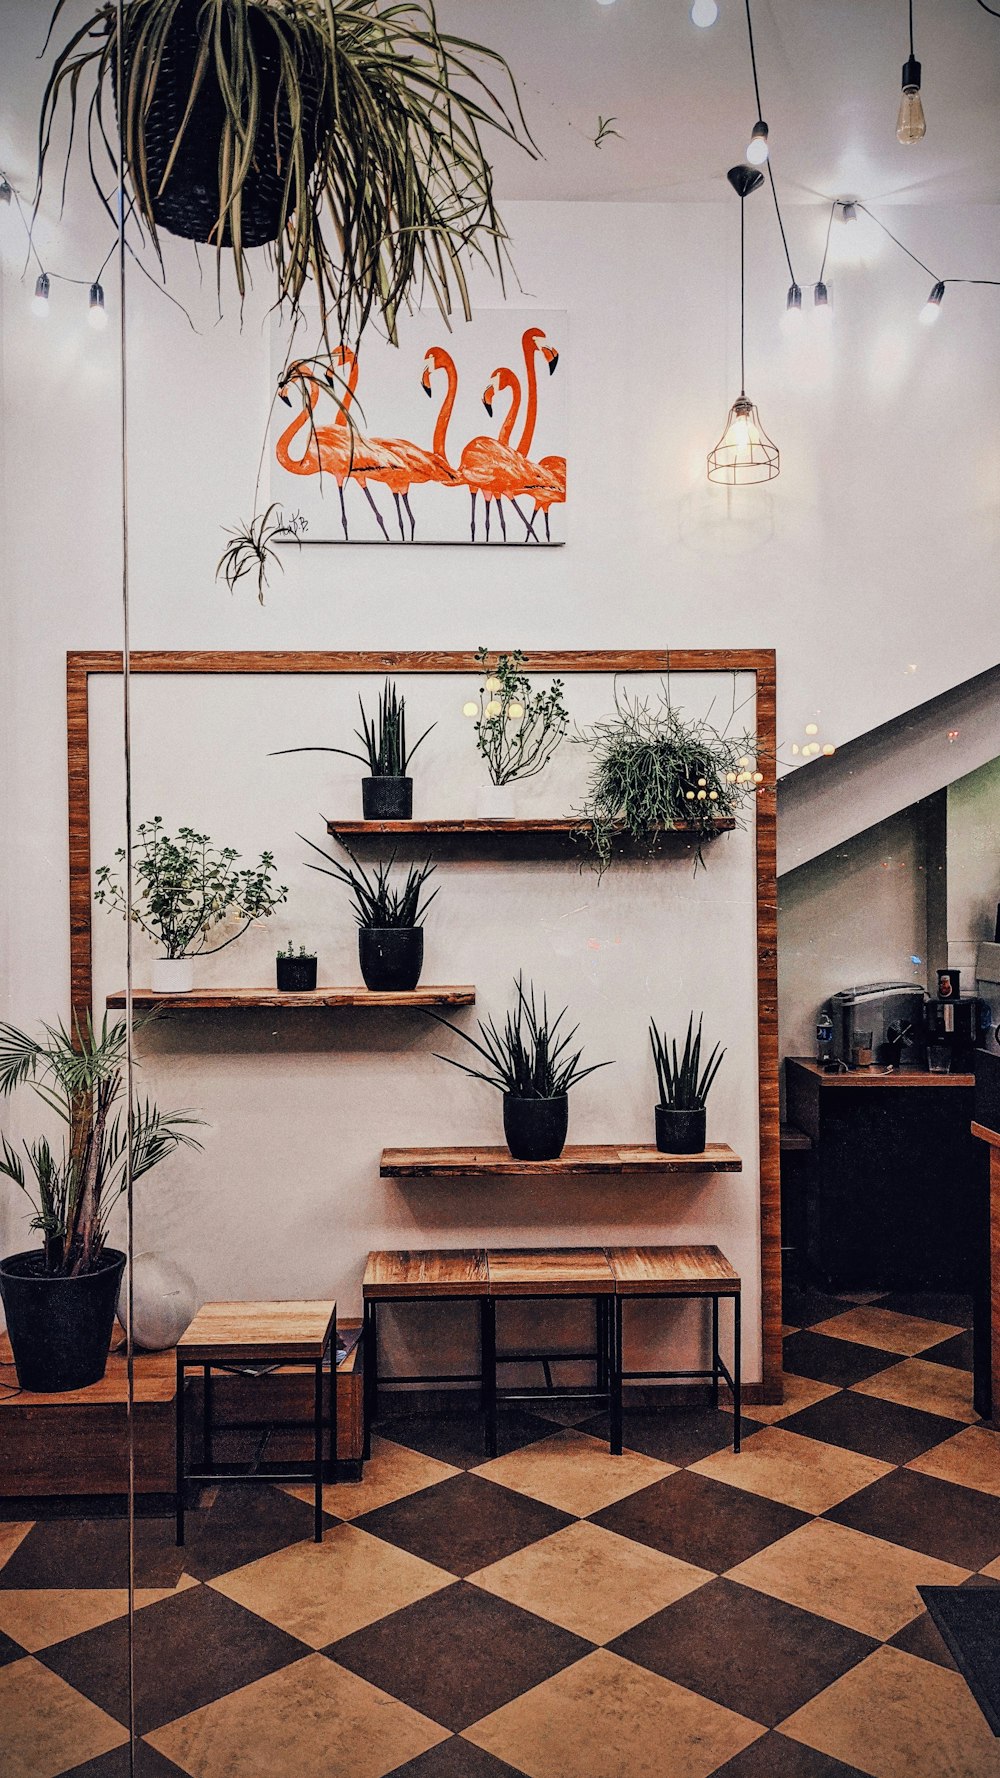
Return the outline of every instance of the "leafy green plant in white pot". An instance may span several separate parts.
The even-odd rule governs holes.
[[[152,964],[151,987],[155,993],[184,993],[193,987],[193,958],[216,953],[237,941],[257,920],[268,918],[287,898],[287,887],[276,883],[273,854],[264,850],[256,864],[239,869],[240,855],[234,848],[215,846],[209,837],[185,826],[173,837],[166,833],[161,816],[140,824],[133,859],[132,920],[162,951]],[[107,864],[97,870],[95,902],[126,917],[129,911],[124,886]],[[217,936],[236,921],[237,929],[221,939]],[[124,848],[114,854],[119,864],[126,862]]]
[[[662,1152],[682,1154],[703,1153],[706,1143],[707,1098],[726,1051],[717,1043],[703,1066],[701,1060],[703,1014],[695,1033],[691,1013],[683,1049],[679,1055],[676,1038],[667,1043],[654,1021],[650,1021],[650,1040],[659,1089],[659,1100],[655,1109],[656,1146]]]

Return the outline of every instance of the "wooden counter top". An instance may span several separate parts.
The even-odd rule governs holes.
[[[877,1066],[868,1069],[828,1074],[815,1059],[803,1057],[786,1057],[786,1068],[800,1069],[825,1089],[882,1087],[887,1088],[910,1087],[937,1088],[972,1088],[976,1081],[973,1073],[936,1074],[927,1070],[907,1069],[889,1069]]]

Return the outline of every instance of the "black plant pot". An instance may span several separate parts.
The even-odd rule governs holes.
[[[512,1158],[528,1161],[545,1161],[557,1159],[565,1146],[568,1129],[568,1095],[547,1099],[523,1099],[508,1093],[503,1095],[503,1116],[505,1137]]]
[[[371,821],[412,820],[412,778],[407,776],[366,777],[362,779],[362,803],[364,819]]]
[[[19,1385],[32,1392],[55,1393],[88,1387],[104,1378],[125,1258],[123,1252],[105,1247],[97,1270],[75,1278],[45,1274],[43,1255],[38,1249],[9,1256],[0,1262],[0,1288]]]
[[[373,992],[409,992],[417,986],[423,964],[424,936],[422,927],[395,928],[360,928],[358,933],[360,966],[366,986]]]
[[[166,36],[154,96],[143,131],[153,212],[157,226],[181,237],[218,245],[220,145],[224,124],[224,107],[211,53],[165,187],[160,189],[174,139],[186,113],[200,45],[199,17],[204,13],[203,0],[180,0]],[[285,175],[293,136],[286,99],[279,96],[279,59],[275,35],[259,6],[250,8],[249,27],[260,75],[259,122],[253,152],[253,170],[241,194],[241,241],[244,248],[273,242],[280,232]],[[298,71],[305,142],[311,166],[318,149],[318,102],[312,71],[300,62]],[[132,40],[127,24],[124,47],[126,67],[131,64]],[[229,48],[228,20],[223,14],[223,47]],[[221,245],[232,245],[228,223],[224,228]]]
[[[677,1109],[658,1104],[655,1109],[656,1145],[661,1152],[677,1154],[699,1154],[704,1151],[706,1140],[706,1108],[690,1109]]]
[[[317,984],[317,958],[313,956],[280,957],[276,957],[276,980],[278,992],[306,992],[315,991]]]

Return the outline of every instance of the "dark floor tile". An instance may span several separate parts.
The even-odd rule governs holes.
[[[919,1354],[922,1359],[946,1365],[950,1367],[971,1372],[974,1367],[973,1344],[973,1335],[971,1330],[966,1330]]]
[[[713,1774],[713,1778],[867,1778],[859,1770],[778,1733],[771,1732],[758,1740]]]
[[[809,1515],[683,1469],[591,1516],[594,1523],[692,1564],[721,1573],[798,1528],[808,1520]]]
[[[104,1518],[96,1520],[60,1519],[36,1523],[0,1571],[0,1589],[79,1588],[123,1588],[128,1584],[128,1526],[125,1518]],[[135,1537],[137,1584],[142,1587],[174,1587],[185,1567],[184,1552],[175,1547],[173,1519],[137,1519]]]
[[[879,1306],[904,1314],[950,1324],[959,1328],[971,1328],[973,1320],[973,1301],[971,1295],[956,1292],[938,1291],[900,1291],[891,1293],[883,1298]]]
[[[435,1415],[417,1413],[381,1415],[377,1429],[388,1439],[458,1468],[474,1468],[484,1462],[483,1421],[478,1409],[459,1414]],[[554,1422],[528,1412],[511,1409],[498,1414],[498,1455],[504,1455],[552,1435]]]
[[[77,1767],[62,1775],[62,1778],[132,1778],[132,1769],[129,1763],[129,1750],[127,1745]],[[135,1778],[188,1778],[181,1769],[140,1739],[136,1745]]]
[[[797,1433],[893,1464],[903,1464],[963,1430],[963,1423],[850,1391],[843,1391],[797,1412],[781,1422],[782,1430]]]
[[[467,1741],[455,1736],[413,1760],[395,1769],[387,1778],[524,1778],[523,1773]]]
[[[828,1512],[825,1517],[880,1538],[969,1569],[980,1569],[1000,1556],[1000,1499],[906,1469],[897,1469]]]
[[[20,1659],[24,1658],[26,1651],[12,1639],[0,1632],[0,1667]]]
[[[637,1625],[610,1645],[616,1653],[753,1720],[774,1728],[879,1646],[872,1639],[736,1583],[719,1578]]]
[[[204,1585],[142,1609],[135,1617],[136,1713],[140,1735],[188,1713],[298,1659],[308,1652],[303,1644]],[[122,1618],[44,1650],[37,1658],[124,1725],[128,1722],[127,1620]]]
[[[693,1408],[670,1407],[628,1410],[624,1414],[623,1442],[626,1448],[678,1467],[687,1466],[730,1446],[734,1437],[733,1415],[707,1405]],[[607,1436],[607,1416],[599,1416],[582,1428],[599,1436]],[[741,1422],[742,1437],[747,1438],[759,1429],[759,1424],[744,1418]]]
[[[356,1526],[462,1577],[572,1523],[571,1515],[475,1475],[463,1473],[355,1519]]]
[[[889,1645],[938,1665],[957,1671],[957,1667],[938,1630],[928,1612],[924,1611],[890,1639]]]
[[[313,1506],[268,1484],[247,1482],[220,1486],[214,1505],[205,1513],[193,1515],[186,1530],[186,1549],[180,1552],[185,1571],[202,1580],[209,1579],[313,1536]],[[328,1514],[327,1523],[337,1522]]]
[[[788,1336],[783,1341],[783,1368],[788,1372],[843,1388],[867,1378],[900,1362],[898,1354],[886,1352],[855,1342],[842,1340],[803,1329]]]
[[[449,1729],[458,1732],[592,1651],[592,1644],[550,1623],[468,1584],[448,1588],[339,1641],[325,1651],[330,1658]]]
[[[796,1328],[806,1328],[844,1312],[850,1305],[845,1299],[809,1286],[801,1287],[785,1287],[783,1295],[782,1313],[784,1324]]]

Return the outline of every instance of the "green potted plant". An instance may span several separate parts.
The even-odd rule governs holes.
[[[611,862],[615,838],[625,834],[642,850],[654,852],[664,831],[679,828],[692,832],[697,842],[695,865],[703,863],[703,845],[719,833],[719,818],[739,817],[765,777],[757,768],[753,735],[720,733],[704,718],[686,718],[663,691],[658,700],[616,694],[614,716],[597,722],[573,738],[591,747],[593,760],[579,831],[595,851],[601,871]]]
[[[487,767],[491,783],[496,789],[535,777],[544,770],[569,728],[569,716],[563,702],[564,681],[555,678],[547,689],[534,690],[525,669],[528,657],[520,650],[499,654],[492,666],[487,648],[481,646],[475,655],[485,674],[476,699],[464,704],[464,713],[473,719],[477,747]]]
[[[125,1106],[126,1021],[105,1021],[97,1031],[89,1023],[72,1035],[62,1026],[44,1026],[41,1042],[10,1025],[0,1025],[0,1096],[26,1085],[66,1128],[61,1144],[53,1145],[46,1134],[22,1142],[20,1152],[5,1135],[0,1136],[0,1171],[28,1197],[35,1209],[32,1225],[41,1235],[41,1247],[9,1255],[0,1262],[0,1287],[19,1383],[23,1389],[48,1393],[84,1388],[102,1379],[106,1365],[125,1254],[107,1245],[108,1219],[125,1188],[126,1161],[130,1148],[132,1179],[138,1180],[180,1146],[201,1147],[185,1128],[199,1121],[188,1112],[161,1113],[150,1099],[133,1098],[130,1119]]]
[[[287,948],[278,950],[276,957],[276,984],[278,992],[307,992],[316,991],[318,960],[315,953],[307,953],[305,947],[300,945],[297,952],[290,942]]]
[[[650,1040],[659,1088],[659,1100],[655,1109],[656,1146],[662,1152],[680,1154],[703,1153],[706,1143],[706,1113],[707,1099],[725,1052],[717,1042],[703,1067],[701,1061],[702,1039],[702,1014],[696,1033],[691,1012],[683,1051],[679,1058],[676,1038],[671,1041],[669,1049],[655,1022],[650,1021]]]
[[[174,838],[166,833],[161,816],[140,824],[133,864],[134,884],[131,918],[163,950],[153,964],[151,987],[157,993],[184,993],[193,987],[193,957],[219,952],[242,936],[256,920],[269,917],[287,898],[287,887],[274,883],[275,863],[272,853],[264,851],[256,865],[238,869],[240,854],[232,848],[216,848],[208,836],[182,826]],[[128,906],[124,887],[106,864],[98,869],[95,902],[128,917]],[[208,941],[234,920],[238,929],[215,944]],[[125,849],[118,849],[114,857],[124,864]]]
[[[361,974],[370,992],[410,992],[417,986],[423,965],[424,937],[422,922],[438,889],[423,897],[424,886],[435,868],[429,860],[422,866],[411,865],[401,889],[391,881],[395,852],[386,864],[379,863],[369,875],[341,839],[353,867],[345,866],[300,834],[300,838],[325,860],[325,864],[308,866],[345,884],[353,893],[358,933]]]
[[[484,1070],[443,1055],[438,1058],[497,1089],[503,1094],[503,1118],[506,1143],[513,1158],[530,1162],[554,1160],[563,1152],[568,1132],[568,1094],[572,1087],[608,1062],[580,1067],[582,1051],[569,1049],[578,1027],[562,1034],[560,1030],[567,1008],[550,1020],[545,996],[538,1009],[533,983],[525,990],[521,974],[515,979],[516,1003],[499,1031],[492,1019],[479,1023],[481,1042],[439,1015],[429,1014],[477,1051],[487,1065]]]
[[[362,731],[354,731],[364,748],[364,753],[337,747],[311,746],[278,750],[274,756],[307,751],[326,751],[355,759],[368,766],[370,775],[362,777],[362,811],[365,820],[376,821],[408,820],[412,818],[412,777],[408,775],[410,762],[418,747],[436,725],[432,723],[410,748],[406,742],[405,697],[397,695],[396,686],[387,679],[379,697],[377,716],[369,720],[360,697]]]

